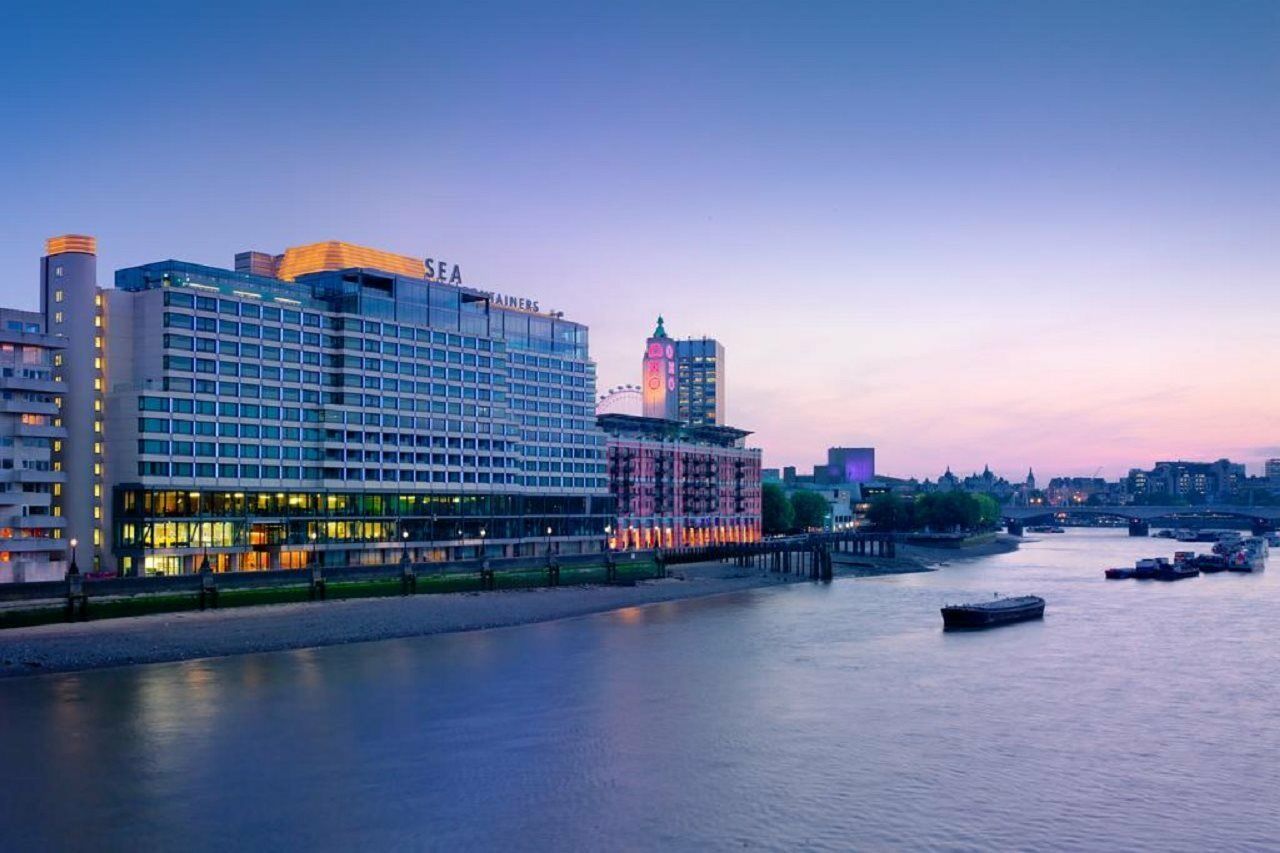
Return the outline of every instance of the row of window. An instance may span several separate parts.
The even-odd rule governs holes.
[[[505,370],[506,360],[464,351],[404,345],[369,339],[335,337],[310,333],[288,334],[289,330],[283,330],[279,338],[274,335],[265,339],[288,344],[299,344],[312,350],[321,349],[330,350],[346,348],[400,358],[415,359],[419,362],[433,362]],[[290,348],[238,341],[223,337],[207,337],[165,332],[164,345],[171,349],[228,355],[272,361],[298,361],[297,351]],[[189,315],[166,312],[164,323],[166,328],[192,329],[200,332],[234,334],[235,330],[201,322],[207,318],[193,318]],[[349,366],[374,370],[384,369],[383,360],[351,353],[324,353],[323,364],[333,367]],[[398,362],[386,358],[386,370],[397,371]],[[542,372],[551,382],[553,374]]]
[[[532,476],[508,473],[467,470],[427,471],[420,469],[370,468],[323,468],[304,466],[195,462],[141,461],[137,467],[139,477],[203,478],[261,480],[294,480],[303,481],[340,480],[348,482],[376,482],[494,484],[533,487],[554,487],[584,489],[605,489],[608,480],[598,477],[567,477],[547,475]]]
[[[321,452],[319,448],[284,445],[234,444],[213,442],[152,439],[139,439],[137,445],[139,454],[146,455],[234,459],[273,459],[342,462],[374,462],[474,469],[520,469],[531,472],[605,473],[604,463],[540,461],[532,459],[522,461],[514,457],[394,451],[385,451],[335,448]]]
[[[309,328],[357,332],[383,339],[413,340],[461,347],[482,351],[501,350],[501,344],[485,338],[456,334],[420,327],[393,324],[347,316],[336,317],[312,312],[279,308],[250,301],[239,301],[168,290],[163,300],[166,306],[189,309]]]

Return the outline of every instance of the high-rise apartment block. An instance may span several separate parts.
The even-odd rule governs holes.
[[[57,459],[64,450],[67,433],[59,418],[59,403],[67,387],[54,375],[64,357],[65,341],[45,334],[43,316],[34,312],[0,309],[0,470],[0,583],[61,579],[66,569],[67,545],[63,507],[65,475],[59,470]]]
[[[681,421],[696,426],[725,425],[725,355],[723,346],[716,340],[704,337],[678,340],[675,346],[677,377],[678,416]]]

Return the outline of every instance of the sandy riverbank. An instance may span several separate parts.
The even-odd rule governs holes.
[[[674,567],[670,579],[638,582],[635,586],[581,586],[297,603],[162,614],[79,623],[63,623],[0,631],[0,678],[302,648],[530,624],[638,606],[780,585],[807,579],[801,576],[778,575],[717,563]],[[937,570],[948,563],[1017,549],[1018,538],[1003,536],[994,542],[959,550],[900,546],[896,558],[845,557],[836,560],[836,577],[856,578]]]
[[[990,542],[957,549],[945,548],[930,548],[917,545],[898,544],[896,556],[891,558],[881,558],[859,555],[835,554],[838,576],[864,577],[934,571],[950,563],[1015,551],[1024,540],[1002,533]]]
[[[80,623],[64,623],[0,631],[0,678],[16,676],[320,646],[528,624],[624,608],[784,584],[801,578],[759,573],[729,565],[712,563],[674,567],[669,579],[644,581],[634,586],[568,587],[343,600],[172,613]]]

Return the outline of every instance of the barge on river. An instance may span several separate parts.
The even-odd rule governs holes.
[[[978,629],[1016,622],[1043,618],[1045,599],[1035,596],[1021,596],[969,604],[944,606],[941,610],[945,629]]]

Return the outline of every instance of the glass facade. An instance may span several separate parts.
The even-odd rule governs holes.
[[[466,540],[483,526],[488,554],[532,553],[547,524],[525,521],[546,516],[567,550],[598,550],[610,511],[603,436],[594,422],[595,368],[588,356],[587,328],[559,317],[499,307],[484,292],[371,270],[346,270],[305,275],[294,282],[172,261],[118,271],[111,311],[133,331],[127,371],[113,373],[110,410],[130,415],[107,435],[115,472],[114,550],[123,571],[190,571],[192,549],[239,548],[227,568],[278,568],[298,562],[288,546],[303,544],[326,552],[330,561],[372,559],[347,545],[428,546],[446,556],[475,550]],[[455,499],[459,507],[484,506],[466,524],[436,523]],[[175,522],[170,505],[187,507],[195,499],[205,520]],[[311,521],[300,521],[299,507],[313,507]]]

